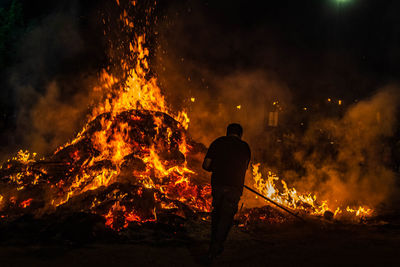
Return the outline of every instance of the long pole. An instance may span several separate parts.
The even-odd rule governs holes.
[[[244,188],[245,188],[250,191],[261,197],[275,205],[292,215],[297,218],[303,221],[306,221],[303,218],[292,212],[286,208],[282,206],[274,201],[263,195],[249,187],[245,185],[244,184]]]

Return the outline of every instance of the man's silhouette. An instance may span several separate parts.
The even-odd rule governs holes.
[[[250,149],[247,143],[241,140],[243,130],[240,124],[232,123],[227,128],[227,135],[218,138],[212,142],[205,157],[203,164],[203,169],[212,172],[211,180],[213,201],[211,236],[209,256],[211,260],[223,252],[223,246],[233,222],[234,215],[236,214],[238,207],[238,203],[242,194],[243,190],[245,175],[250,159],[251,154]]]

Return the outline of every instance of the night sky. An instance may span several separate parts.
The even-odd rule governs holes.
[[[298,84],[302,78],[308,80],[308,85],[315,76],[322,78],[332,75],[340,80],[329,81],[333,84],[337,83],[351,85],[353,79],[357,79],[355,73],[368,80],[370,86],[362,85],[360,90],[368,91],[381,84],[397,81],[399,72],[398,62],[400,58],[400,19],[398,12],[400,5],[399,1],[355,0],[340,1],[330,0],[283,1],[269,1],[265,3],[233,0],[234,1],[208,1],[190,0],[188,1],[158,1],[157,13],[163,21],[162,14],[169,17],[165,20],[186,19],[187,27],[193,27],[193,32],[186,32],[180,42],[193,43],[202,47],[196,51],[184,51],[187,55],[195,60],[222,71],[229,71],[239,65],[249,67],[260,67],[275,70],[281,77],[291,77]],[[26,25],[33,21],[39,21],[52,13],[71,11],[80,22],[82,32],[89,36],[86,41],[89,46],[92,39],[100,37],[93,34],[93,30],[102,31],[96,25],[96,18],[111,1],[41,1],[22,1],[24,20]],[[261,56],[264,50],[270,51],[272,46],[275,56],[275,60],[266,60]],[[201,14],[203,21],[193,21],[197,14]],[[2,6],[6,7],[12,1],[2,1]],[[206,36],[202,33],[208,28],[211,33]],[[218,51],[205,53],[204,50]],[[176,14],[169,12],[173,8]],[[95,51],[100,54],[103,50]]]
[[[192,0],[186,4],[191,13],[201,13],[204,19],[199,23],[193,23],[187,15],[189,27],[193,25],[193,30],[188,29],[186,33],[190,44],[201,44],[199,49],[193,49],[188,56],[212,68],[213,66],[224,71],[231,71],[239,66],[243,68],[261,68],[274,71],[293,88],[307,98],[324,91],[327,95],[334,94],[340,97],[361,98],[385,84],[397,81],[399,72],[398,62],[400,58],[400,18],[397,12],[400,6],[399,1],[369,1],[351,0],[339,4],[332,0],[310,0],[306,1],[270,1],[266,4],[244,1],[210,1],[202,5],[195,4],[190,8]],[[209,33],[204,33],[203,29],[209,28]],[[214,49],[206,54],[203,50]]]

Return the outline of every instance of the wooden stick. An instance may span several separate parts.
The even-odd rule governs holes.
[[[295,217],[303,221],[306,221],[303,218],[292,212],[286,208],[280,205],[274,201],[263,195],[249,187],[245,185],[244,184],[244,188],[245,188],[252,192],[268,201],[282,209]]]

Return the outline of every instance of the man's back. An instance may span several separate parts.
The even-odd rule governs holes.
[[[245,174],[247,168],[250,160],[250,149],[247,143],[235,136],[224,136],[217,139],[211,144],[206,156],[206,158],[210,158],[212,161],[211,165],[212,175],[212,186],[219,185],[234,186],[239,188],[242,190],[244,182]]]

